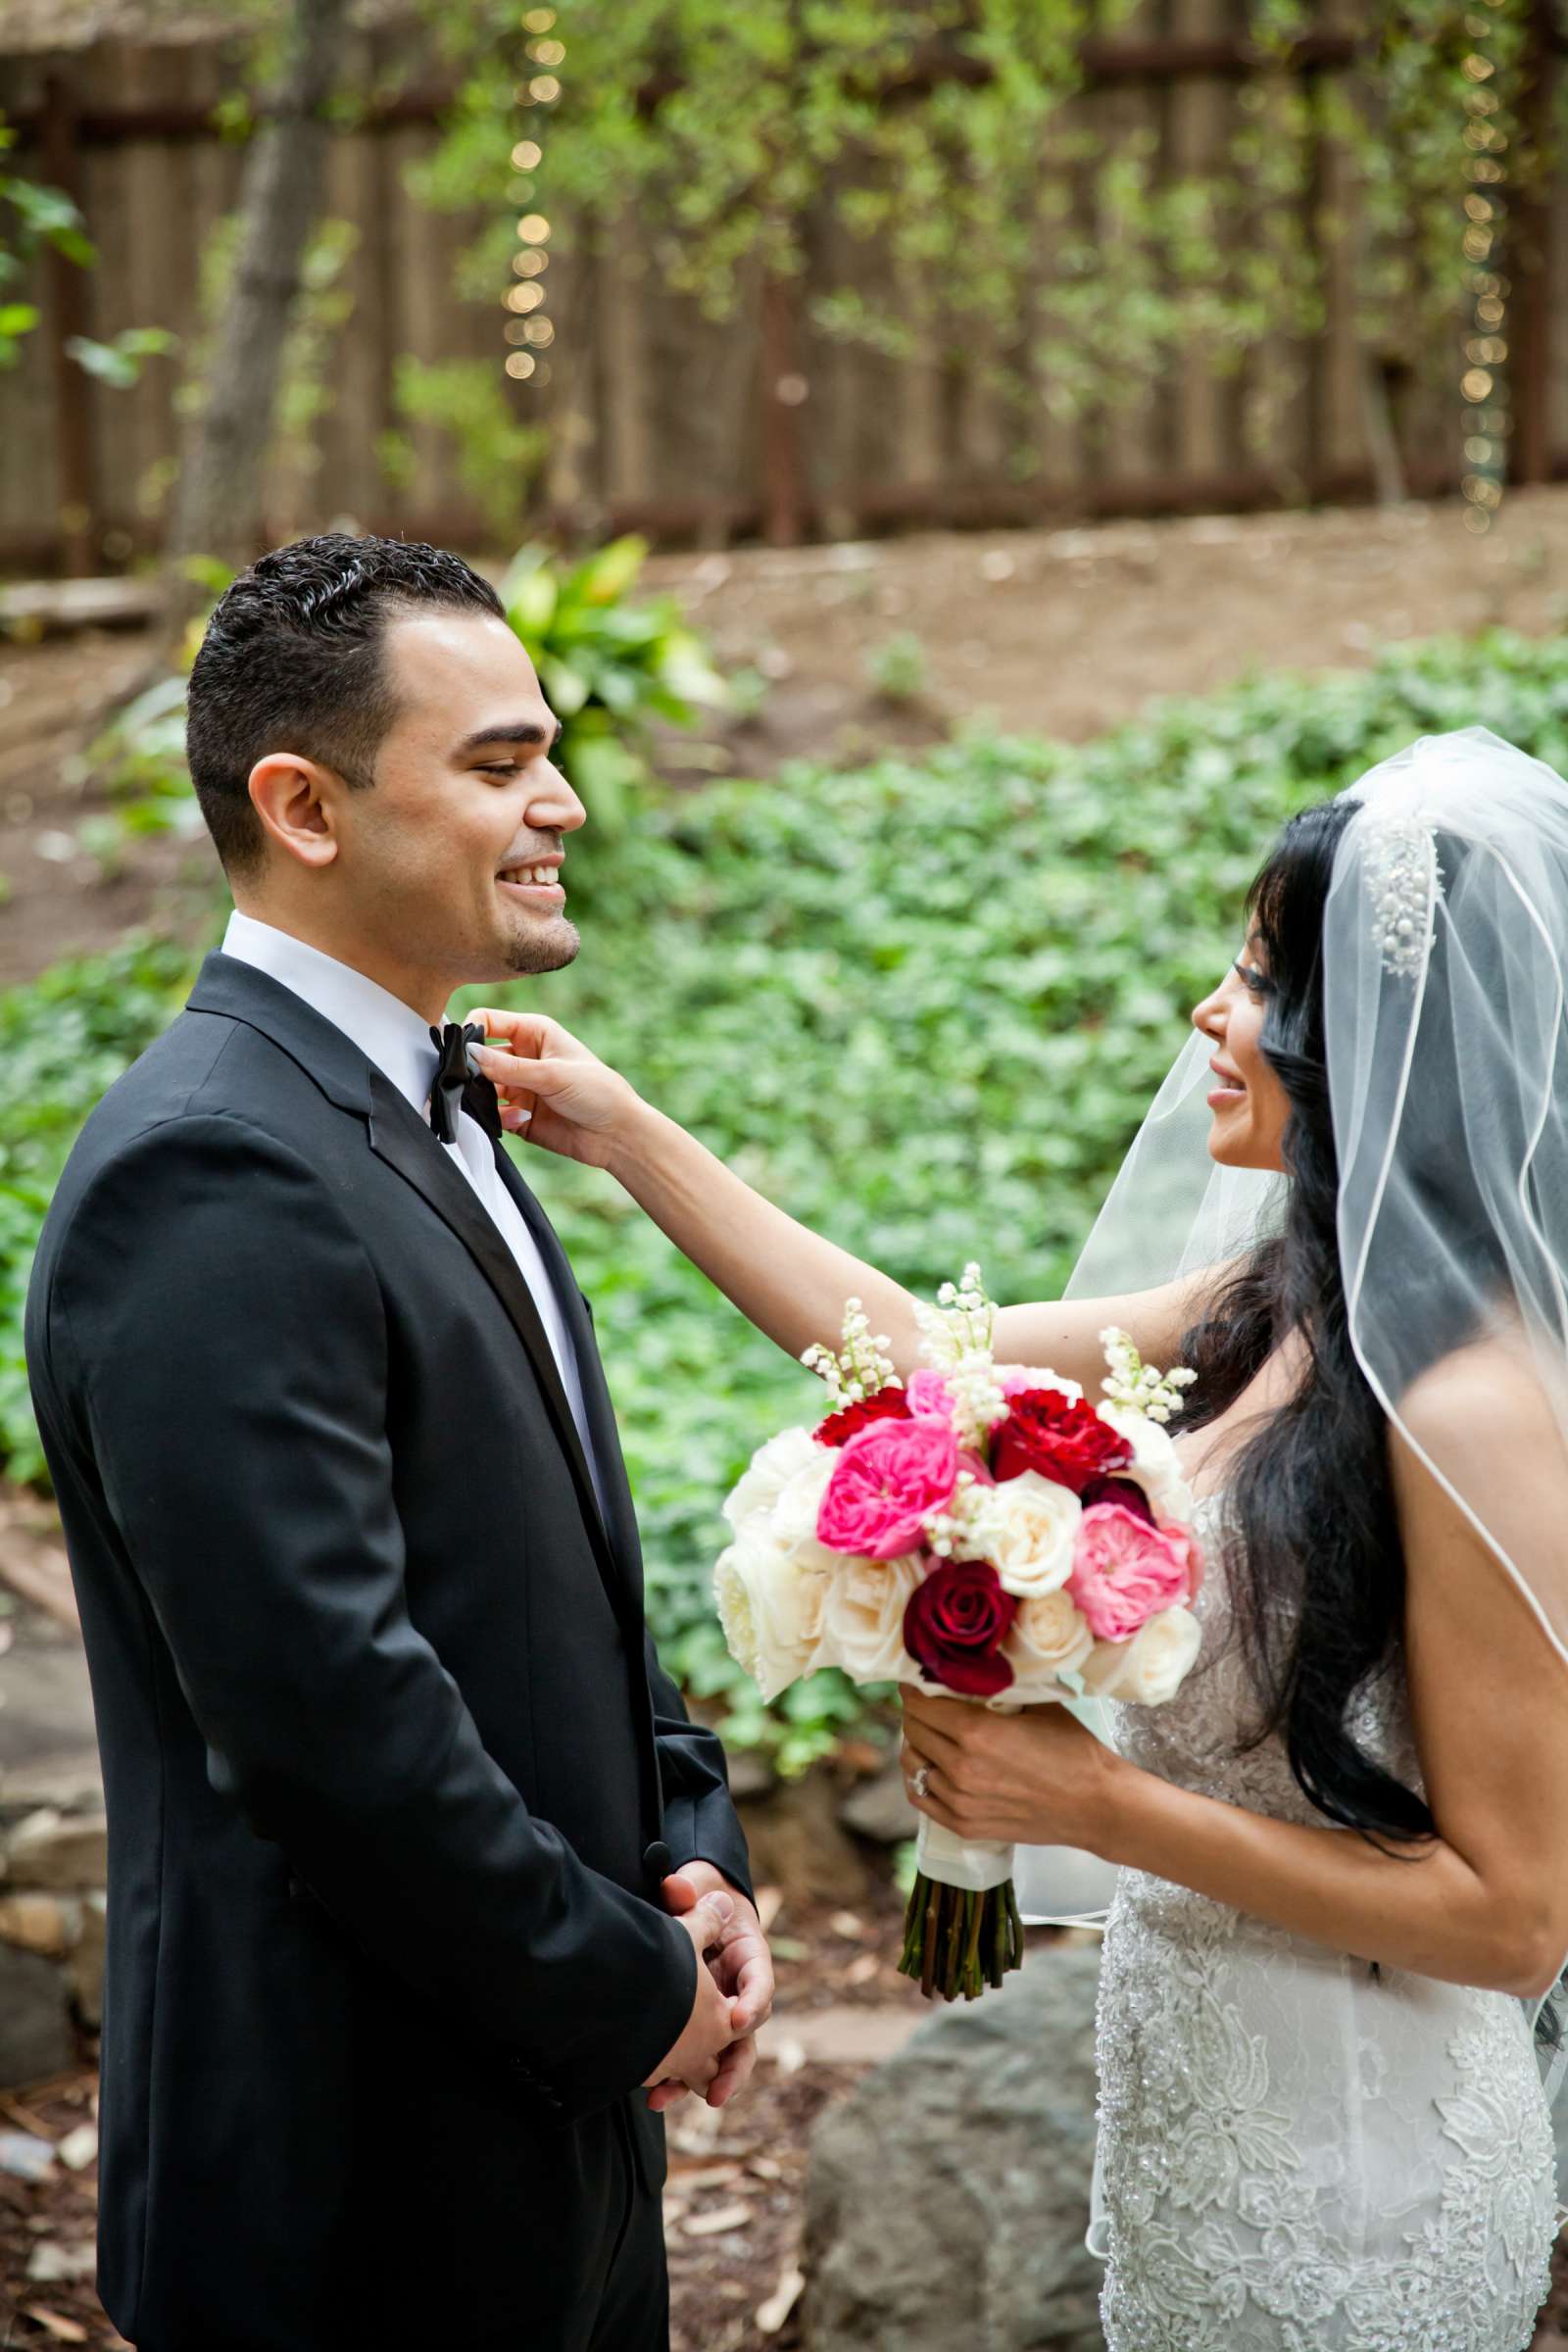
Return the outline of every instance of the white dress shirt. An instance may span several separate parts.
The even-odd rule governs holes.
[[[234,909],[229,917],[221,952],[270,975],[346,1034],[423,1117],[428,1117],[430,1095],[439,1058],[428,1025],[415,1009],[358,970],[301,940]],[[550,1345],[587,1458],[602,1515],[606,1505],[599,1469],[590,1439],[576,1357],[553,1283],[536,1243],[499,1174],[490,1138],[466,1110],[459,1108],[457,1140],[444,1146],[497,1226],[531,1295]]]

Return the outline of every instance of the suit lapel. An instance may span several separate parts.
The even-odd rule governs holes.
[[[208,955],[188,1002],[189,1010],[245,1022],[282,1048],[337,1106],[367,1121],[370,1150],[415,1189],[467,1250],[508,1314],[532,1366],[574,1480],[603,1583],[629,1640],[641,1650],[641,1567],[632,1509],[603,1373],[577,1287],[555,1233],[500,1145],[494,1090],[475,1081],[464,1102],[490,1133],[503,1175],[545,1257],[578,1359],[591,1438],[605,1484],[612,1530],[601,1514],[579,1433],[532,1296],[498,1229],[476,1194],[417,1113],[352,1038],[273,977],[216,950]]]
[[[633,1598],[611,1544],[600,1511],[581,1440],[533,1297],[498,1228],[474,1191],[430,1131],[379,1070],[371,1070],[368,1138],[371,1151],[418,1193],[471,1254],[506,1310],[529,1357],[574,1479],[606,1591],[618,1617],[624,1618]]]
[[[538,1247],[555,1290],[576,1359],[590,1437],[605,1494],[609,1531],[620,1573],[640,1607],[643,1585],[641,1550],[633,1501],[625,1469],[613,1408],[588,1310],[564,1249],[549,1220],[509,1154],[497,1145],[497,1161],[503,1180]]]
[[[645,1812],[653,1838],[662,1835],[663,1800],[652,1692],[644,1661],[647,1637],[643,1609],[643,1576],[639,1535],[612,1406],[587,1307],[562,1245],[543,1210],[494,1131],[491,1136],[501,1176],[536,1244],[557,1296],[576,1361],[589,1432],[605,1494],[610,1538],[616,1568],[616,1582],[627,1602],[621,1621],[626,1643],[629,1692],[640,1736]]]

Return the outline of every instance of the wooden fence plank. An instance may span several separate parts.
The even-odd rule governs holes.
[[[1203,337],[1191,337],[1175,373],[1175,465],[1197,475],[1219,473],[1241,454],[1229,445],[1227,400]],[[1205,179],[1223,170],[1232,117],[1226,85],[1215,75],[1193,74],[1171,83],[1166,163],[1174,180]],[[1172,34],[1196,42],[1226,34],[1226,0],[1172,0]]]
[[[1026,316],[997,339],[942,318],[939,289],[894,284],[893,299],[923,326],[917,358],[903,362],[829,338],[809,321],[810,295],[828,285],[864,286],[883,302],[887,250],[851,239],[829,206],[807,229],[814,264],[805,283],[752,288],[720,323],[662,283],[649,231],[632,221],[595,257],[558,240],[550,272],[554,379],[547,389],[508,385],[521,413],[557,419],[539,512],[590,531],[630,515],[712,540],[763,526],[779,539],[944,514],[1014,520],[1066,512],[1177,511],[1194,503],[1360,491],[1368,468],[1365,402],[1353,287],[1353,230],[1328,251],[1329,326],[1310,350],[1293,353],[1273,339],[1237,381],[1215,381],[1202,349],[1188,350],[1129,405],[1081,419],[1061,413],[1050,340]],[[180,359],[151,361],[134,392],[85,385],[74,448],[42,334],[0,383],[0,559],[81,564],[89,551],[62,535],[56,476],[93,481],[102,512],[87,527],[95,563],[157,544],[157,483],[176,453],[173,387],[195,363],[198,254],[236,191],[242,157],[211,128],[213,97],[233,86],[239,52],[197,43],[158,48],[105,42],[72,55],[82,129],[73,159],[103,263],[74,289],[92,333],[164,322],[186,339]],[[355,86],[373,89],[394,49],[411,70],[332,150],[327,209],[362,231],[348,273],[355,313],[331,364],[336,406],[319,425],[319,495],[294,487],[284,519],[292,526],[317,504],[374,527],[446,526],[482,535],[484,509],[463,490],[445,433],[416,426],[415,480],[397,491],[376,464],[375,436],[391,418],[394,358],[505,357],[501,313],[457,297],[453,262],[480,216],[424,216],[404,192],[400,172],[434,137],[430,61],[384,28],[357,38]],[[1163,171],[1202,170],[1222,155],[1243,82],[1265,69],[1248,40],[1249,0],[1149,0],[1088,43],[1092,86],[1066,113],[1122,139],[1164,122]],[[1545,291],[1522,465],[1556,472],[1568,458],[1568,267],[1561,178],[1541,218]],[[1434,350],[1411,396],[1405,434],[1412,483],[1456,477],[1457,421],[1450,352]],[[1360,0],[1321,0],[1314,32],[1278,74],[1348,70],[1364,32]],[[1348,157],[1325,150],[1311,200],[1353,220],[1354,181]],[[16,120],[42,128],[42,71],[20,63],[7,75]],[[1049,304],[1054,227],[1041,220],[1038,301]],[[988,378],[999,359],[1014,368],[1026,396],[1013,401]],[[1282,402],[1271,387],[1295,362],[1298,385]],[[38,169],[37,140],[18,151],[20,169]],[[919,60],[904,95],[938,69]]]

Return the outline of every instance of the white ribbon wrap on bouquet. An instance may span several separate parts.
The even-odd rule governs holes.
[[[928,1880],[967,1892],[984,1893],[1006,1883],[1012,1876],[1014,1847],[1009,1843],[964,1840],[926,1815],[921,1815],[916,1844],[916,1867]]]
[[[1014,1880],[1019,1913],[1025,1926],[1048,1925],[1103,1930],[1118,1868],[1087,1850],[1073,1847],[1023,1845],[1016,1849]],[[1067,1709],[1105,1744],[1111,1744],[1107,1707],[1097,1698],[1066,1698]]]

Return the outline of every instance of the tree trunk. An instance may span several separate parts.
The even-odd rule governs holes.
[[[1407,495],[1405,472],[1395,427],[1389,386],[1388,365],[1379,353],[1363,347],[1360,357],[1360,373],[1364,426],[1378,507],[1388,509],[1403,504]]]
[[[241,227],[234,272],[219,323],[207,398],[187,436],[165,552],[169,626],[177,632],[205,595],[185,577],[184,558],[203,555],[240,564],[253,555],[261,517],[263,472],[272,430],[281,354],[299,286],[302,260],[321,205],[329,128],[324,112],[338,70],[347,24],[347,0],[293,0],[286,58],[276,91],[251,148],[240,191]]]

